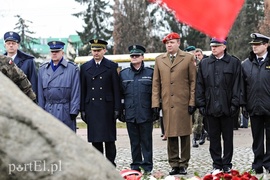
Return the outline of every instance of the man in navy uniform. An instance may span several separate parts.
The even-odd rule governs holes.
[[[153,153],[152,142],[153,120],[153,111],[151,107],[152,85],[153,69],[149,67],[144,67],[144,62],[143,62],[145,50],[144,46],[138,45],[133,45],[128,48],[130,53],[131,61],[130,67],[123,69],[120,73],[121,92],[124,99],[124,110],[125,114],[124,118],[119,119],[126,122],[130,141],[132,158],[131,169],[140,171],[140,166],[144,171],[144,173],[150,173],[153,168]]]
[[[257,33],[251,33],[252,40],[250,43],[252,47],[249,57],[242,62],[242,72],[243,76],[242,81],[244,86],[242,95],[243,93],[244,104],[242,108],[244,117],[248,118],[248,114],[250,117],[251,129],[252,133],[253,141],[252,147],[254,155],[254,160],[252,164],[252,169],[254,169],[257,175],[263,173],[263,166],[269,174],[270,168],[270,90],[270,80],[269,76],[270,68],[270,52],[269,41],[270,37]]]
[[[80,67],[81,83],[81,116],[83,120],[87,123],[88,133],[88,142],[91,142],[94,147],[102,153],[104,152],[103,143],[105,144],[105,151],[107,159],[114,165],[116,166],[115,162],[116,152],[116,147],[115,143],[116,139],[116,120],[119,116],[120,110],[120,88],[118,72],[117,73],[118,64],[111,61],[104,57],[104,55],[106,52],[106,48],[107,42],[103,40],[97,39],[90,40],[91,46],[91,50],[93,57],[91,60],[85,63]]]
[[[40,66],[38,74],[38,103],[40,107],[54,116],[68,126],[71,130],[76,131],[76,116],[78,115],[80,107],[80,85],[79,68],[72,62],[67,61],[63,56],[65,51],[63,51],[65,43],[58,41],[52,41],[48,43],[51,53],[51,61],[45,63]]]
[[[11,31],[4,33],[4,38],[6,51],[5,55],[12,58],[15,63],[26,75],[28,79],[31,83],[33,91],[37,94],[37,73],[35,64],[34,59],[34,57],[28,54],[27,54],[20,50],[19,49],[21,39],[18,33]]]

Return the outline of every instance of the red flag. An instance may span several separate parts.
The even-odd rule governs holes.
[[[237,16],[243,5],[244,1],[245,0],[188,0],[149,0],[158,3],[162,5],[166,4],[168,8],[174,11],[177,19],[182,22],[187,24],[192,27],[212,37],[220,38],[221,39],[225,39],[229,32]]]

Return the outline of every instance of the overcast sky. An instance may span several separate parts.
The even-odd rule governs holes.
[[[72,34],[76,34],[76,30],[81,32],[83,29],[83,20],[82,20],[71,15],[72,13],[76,13],[86,9],[86,7],[82,6],[74,0],[0,0],[0,22],[1,26],[0,31],[0,38],[3,38],[4,33],[8,31],[13,31],[17,22],[18,22],[18,18],[14,17],[16,15],[20,15],[23,19],[28,20],[34,23],[28,23],[30,30],[36,33],[33,37],[41,37],[45,38],[52,37],[67,37]]]

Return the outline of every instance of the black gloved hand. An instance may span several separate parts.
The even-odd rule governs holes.
[[[153,108],[152,107],[153,113],[153,119],[154,121],[159,119],[159,108],[157,107]]]
[[[249,119],[249,113],[247,111],[245,106],[243,106],[242,109],[242,115],[247,119]]]
[[[75,121],[77,116],[76,114],[70,114],[70,117],[72,121]]]
[[[196,110],[196,107],[194,106],[188,106],[188,111],[191,116]]]
[[[206,110],[204,106],[200,107],[199,106],[199,111],[201,115],[206,116]]]
[[[120,116],[120,112],[116,110],[115,112],[114,110],[114,120],[118,119]]]
[[[238,110],[239,108],[233,105],[232,105],[230,109],[230,112],[232,117],[237,116],[237,113],[239,113]]]
[[[125,117],[125,109],[123,109],[120,114],[119,119],[121,122],[126,122]]]
[[[85,111],[81,111],[81,118],[86,124],[86,116]]]

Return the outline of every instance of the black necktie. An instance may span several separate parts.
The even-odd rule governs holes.
[[[101,65],[99,63],[96,63],[96,68],[97,68]]]
[[[261,66],[263,58],[261,57],[259,59],[258,57],[258,62]]]

